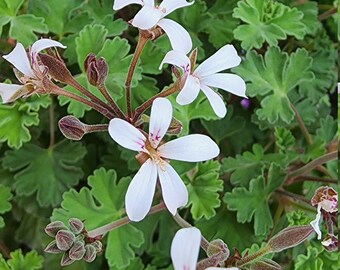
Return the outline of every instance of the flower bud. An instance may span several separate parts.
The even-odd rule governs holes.
[[[65,251],[71,248],[76,238],[74,234],[71,231],[67,230],[60,230],[56,235],[56,243],[58,248]]]
[[[90,244],[96,248],[96,252],[99,253],[101,252],[103,248],[103,244],[98,240],[97,240],[92,243]]]
[[[327,236],[321,243],[328,252],[330,252],[337,251],[339,246],[338,239],[336,236],[328,234]]]
[[[218,256],[220,262],[222,262],[226,260],[229,256],[230,252],[227,245],[220,239],[216,239],[211,242],[210,243],[208,247],[207,252],[208,257],[211,257]]]
[[[197,57],[198,50],[196,47],[191,53],[189,57],[191,66],[191,70],[189,71],[193,72],[195,68]]]
[[[301,226],[292,226],[284,229],[274,236],[269,240],[267,245],[269,249],[270,252],[279,252],[286,249],[297,246],[298,245],[308,238],[314,231],[314,229],[309,225],[305,225]]]
[[[71,140],[81,140],[83,136],[87,133],[87,129],[85,124],[83,123],[77,118],[71,115],[67,115],[69,116],[65,116],[59,120],[58,125],[60,130],[65,137]]]
[[[69,253],[67,250],[63,255],[62,259],[61,260],[61,266],[66,266],[71,264],[75,261],[73,260],[69,257]]]
[[[48,73],[53,79],[64,83],[68,83],[70,79],[74,80],[70,72],[64,63],[58,59],[52,56],[45,54],[39,54],[39,58],[43,64],[44,65],[48,68]]]
[[[58,231],[61,230],[66,229],[66,227],[62,221],[56,221],[49,223],[45,228],[45,233],[52,237],[55,237]]]
[[[86,249],[85,251],[84,243],[80,241],[76,241],[73,245],[69,251],[69,258],[73,260],[81,260],[85,254]]]
[[[72,218],[68,220],[69,227],[71,231],[75,234],[77,234],[81,233],[84,228],[84,225],[82,221],[76,218]]]
[[[106,62],[104,58],[102,58],[102,57],[97,60],[94,54],[90,53],[86,58],[84,62],[84,68],[86,72],[89,83],[94,86],[99,87],[103,86],[107,77],[108,71],[108,67]]]
[[[282,270],[282,267],[274,261],[269,259],[264,258],[250,265],[250,269],[253,270]]]
[[[183,126],[181,122],[175,118],[173,117],[170,123],[170,125],[166,133],[169,135],[178,135],[182,130]]]
[[[85,250],[86,250],[85,254],[83,258],[86,262],[91,262],[95,260],[97,252],[96,247],[91,244],[89,244],[85,246]]]
[[[60,250],[56,244],[56,240],[54,240],[48,244],[44,250],[45,252],[50,253],[60,253],[64,251]]]

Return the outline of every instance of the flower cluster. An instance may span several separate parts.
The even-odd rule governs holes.
[[[87,262],[91,262],[95,260],[97,254],[102,252],[102,244],[99,240],[91,239],[86,237],[86,231],[84,231],[84,225],[82,221],[75,218],[73,218],[68,220],[68,227],[62,221],[56,221],[52,222],[46,226],[45,231],[48,235],[55,238],[45,249],[45,252],[54,254],[63,253],[63,256],[61,260],[61,265],[64,266],[68,265],[76,261],[83,260]]]

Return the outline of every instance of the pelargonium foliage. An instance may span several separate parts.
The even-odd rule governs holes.
[[[336,1],[248,0],[100,0],[82,1],[0,0],[0,152],[0,269],[56,269],[199,270],[229,269],[234,270],[338,270],[338,145],[336,105],[337,87],[338,10]]]

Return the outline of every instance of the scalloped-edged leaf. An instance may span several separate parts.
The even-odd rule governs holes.
[[[314,79],[314,75],[310,70],[312,63],[312,59],[305,49],[299,49],[290,55],[285,52],[280,51],[279,47],[270,47],[264,57],[253,51],[249,51],[246,56],[246,60],[242,62],[240,66],[233,70],[248,82],[247,87],[247,95],[252,97],[257,96],[261,101],[261,108],[256,111],[256,114],[260,120],[264,120],[272,124],[278,124],[282,122],[289,124],[294,120],[294,112],[290,106],[290,102],[288,95],[290,91],[303,82]]]
[[[219,175],[220,165],[217,161],[208,161],[203,163],[198,163],[195,168],[184,175],[182,175],[182,180],[186,183],[188,190],[189,195],[188,206],[191,206],[190,210],[192,215],[195,220],[198,220],[202,218],[209,219],[215,215],[216,213],[215,209],[220,206],[220,201],[218,192],[223,191],[223,181],[219,179]]]
[[[88,178],[88,184],[91,189],[84,187],[78,192],[73,189],[64,193],[63,198],[62,207],[53,211],[52,220],[61,220],[65,222],[71,217],[75,217],[85,221],[86,230],[88,231],[116,220],[122,215],[122,210],[125,194],[130,181],[129,177],[122,178],[118,181],[116,173],[113,169],[108,171],[102,168],[95,171],[93,175]],[[140,247],[144,241],[143,233],[130,223],[124,226],[111,231],[107,235],[107,244],[105,252],[105,256],[108,261],[110,267],[124,268],[131,263],[129,262],[135,258],[134,248]]]
[[[298,39],[303,39],[307,31],[305,24],[301,21],[304,16],[304,13],[295,8],[291,8],[279,2],[271,0],[265,0],[261,1],[255,0],[238,1],[238,7],[234,9],[233,17],[234,17],[242,20],[245,24],[238,26],[234,31],[235,38],[242,41],[241,45],[244,49],[259,48],[266,42],[271,46],[275,46],[278,44],[278,40],[286,39],[288,35],[294,36]]]
[[[249,185],[249,189],[242,187],[235,187],[232,191],[225,194],[224,199],[228,209],[233,211],[237,211],[237,221],[242,223],[249,222],[254,218],[254,227],[255,235],[266,235],[271,227],[272,229],[273,223],[272,216],[269,208],[268,201],[271,193],[283,183],[285,179],[285,173],[278,164],[272,163],[268,171],[267,177],[265,172],[260,176],[251,180]]]
[[[28,127],[33,126],[37,126],[39,123],[39,112],[40,108],[46,108],[50,105],[50,100],[48,96],[39,97],[35,96],[28,99],[18,100],[14,103],[10,105],[0,105],[0,142],[6,142],[9,147],[17,149],[21,147],[23,143],[27,142],[31,140],[31,136]]]
[[[47,149],[42,148],[36,145],[31,144],[27,144],[17,151],[6,151],[3,162],[3,166],[11,171],[17,172],[14,177],[15,181],[13,186],[18,195],[28,196],[36,192],[37,201],[41,207],[52,206],[56,206],[61,202],[63,193],[78,182],[83,175],[80,165],[84,156],[86,155],[86,148],[80,143],[74,143],[65,140]]]
[[[12,207],[10,201],[12,197],[12,194],[9,187],[3,186],[5,185],[0,185],[0,214],[3,214],[11,210]],[[6,225],[5,224],[3,217],[0,216],[0,228],[2,228]]]
[[[38,255],[39,254],[35,251],[31,251],[27,253],[24,256],[21,249],[18,249],[10,253],[10,259],[7,260],[7,263],[3,258],[1,254],[0,255],[0,269],[3,270],[35,270],[42,269],[42,264],[44,260],[42,256]]]

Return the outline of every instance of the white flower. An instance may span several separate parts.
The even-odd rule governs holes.
[[[163,199],[169,211],[175,215],[178,208],[187,204],[188,194],[186,187],[179,176],[173,168],[166,160],[170,159],[193,162],[205,161],[216,157],[219,153],[219,147],[208,136],[202,135],[190,135],[179,138],[163,144],[162,140],[169,127],[172,117],[172,107],[170,102],[164,98],[157,98],[152,104],[149,128],[149,136],[145,135],[139,130],[126,121],[116,118],[111,120],[109,124],[109,133],[113,140],[122,146],[128,149],[140,152],[144,152],[148,157],[147,161],[143,164],[132,180],[128,188],[125,199],[125,205],[127,214],[130,220],[135,221],[140,221],[145,217],[151,206],[158,176],[162,190]]]
[[[245,97],[246,86],[244,80],[240,77],[234,74],[218,73],[218,72],[240,65],[241,59],[232,45],[225,45],[214,54],[193,70],[190,59],[183,53],[175,50],[168,52],[161,64],[168,63],[176,66],[182,69],[186,78],[183,88],[178,95],[176,100],[181,105],[186,105],[192,103],[198,95],[200,90],[201,89],[208,99],[216,115],[222,118],[225,116],[227,111],[223,100],[211,87],[225,90],[238,96]]]
[[[201,235],[200,230],[194,227],[189,228],[184,228],[179,230],[175,235],[172,242],[171,249],[171,256],[173,264],[175,270],[195,270],[196,268],[201,240]],[[214,267],[210,267],[206,270],[219,270],[223,269],[236,270],[240,269],[236,267],[226,268]]]
[[[59,42],[53,40],[47,39],[40,39],[34,43],[30,49],[28,57],[23,45],[18,42],[12,52],[7,55],[5,55],[2,57],[12,64],[21,74],[17,73],[18,80],[24,85],[8,84],[0,83],[0,94],[2,98],[2,102],[5,103],[11,102],[18,98],[24,96],[28,96],[34,92],[39,85],[43,75],[43,68],[39,65],[37,56],[39,52],[47,48],[56,47],[67,48]]]
[[[317,238],[319,241],[322,237],[322,234],[319,226],[321,218],[321,204],[319,204],[317,208],[317,213],[316,217],[312,222],[311,220],[310,224],[313,228],[315,232],[316,232],[318,236]]]
[[[113,10],[118,10],[128,5],[133,4],[137,4],[142,5],[142,8],[135,16],[132,21],[132,25],[139,28],[139,29],[146,30],[154,28],[156,26],[162,28],[169,38],[171,45],[174,50],[179,50],[185,53],[187,53],[191,50],[192,46],[192,42],[189,34],[181,25],[174,21],[169,19],[163,18],[175,10],[182,7],[188,6],[193,4],[195,2],[188,2],[185,0],[164,0],[159,6],[155,5],[154,0],[114,0]]]

